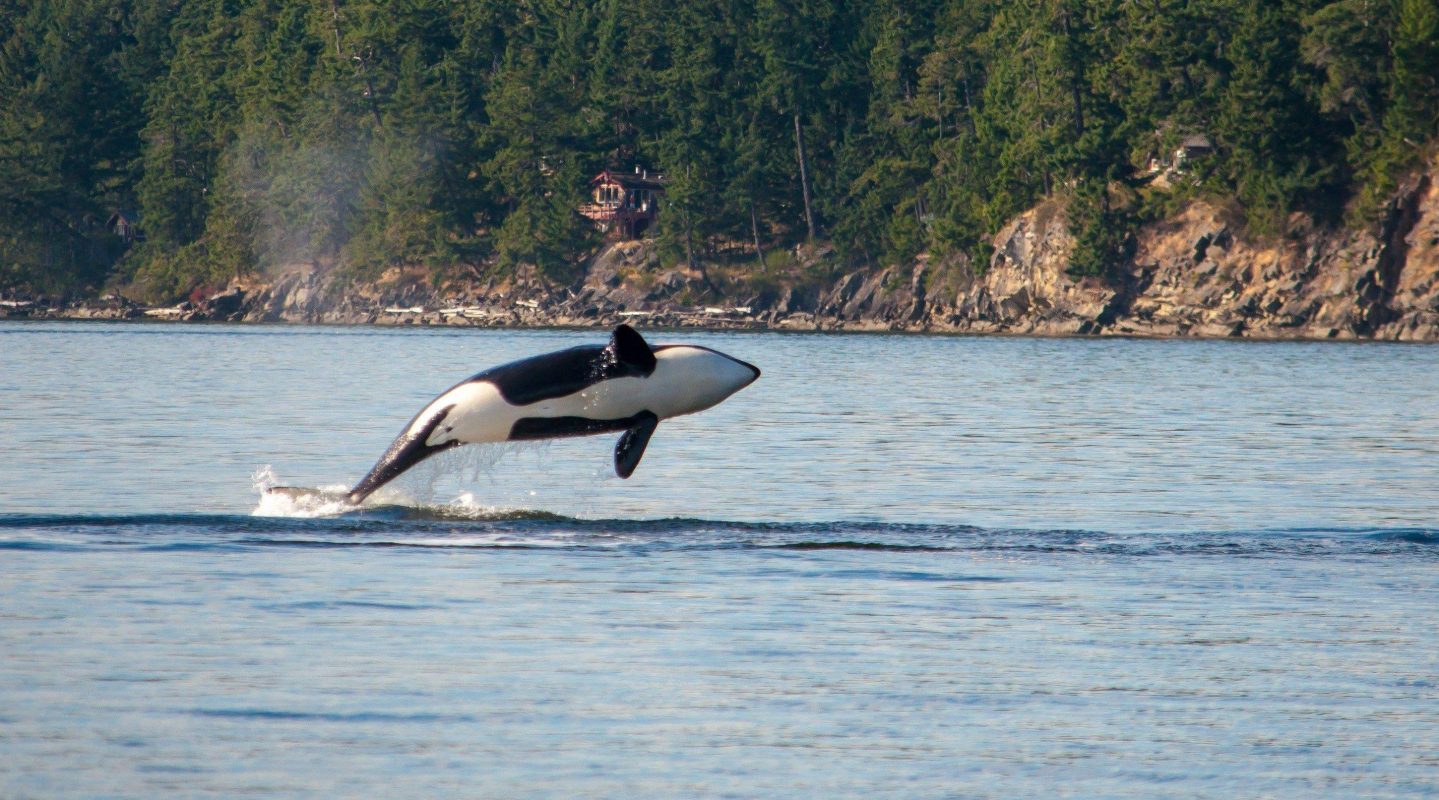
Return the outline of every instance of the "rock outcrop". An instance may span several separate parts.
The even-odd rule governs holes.
[[[1382,224],[1374,231],[1324,231],[1297,215],[1283,238],[1258,244],[1240,238],[1221,212],[1204,203],[1193,203],[1177,216],[1144,230],[1127,276],[1132,298],[1107,328],[1113,332],[1153,335],[1241,336],[1260,338],[1366,338],[1412,340],[1439,340],[1439,192],[1427,176],[1412,181],[1390,204]]]
[[[978,273],[962,261],[936,265],[923,258],[909,267],[843,275],[814,308],[814,325],[823,327],[1055,335],[1111,334],[1118,335],[1439,341],[1439,184],[1426,174],[1404,185],[1388,206],[1382,222],[1373,230],[1324,229],[1296,214],[1282,237],[1270,240],[1247,239],[1224,211],[1202,201],[1191,202],[1179,214],[1138,231],[1132,258],[1109,280],[1071,277],[1066,271],[1074,244],[1061,209],[1047,205],[1029,211],[1008,224],[994,240],[994,255],[986,269]]]

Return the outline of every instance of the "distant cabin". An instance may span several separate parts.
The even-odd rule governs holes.
[[[658,215],[659,200],[663,195],[666,181],[662,175],[654,174],[636,167],[634,173],[606,170],[591,180],[592,202],[581,206],[579,210],[585,216],[594,221],[601,230],[608,234],[625,239],[639,238],[652,226]]]
[[[117,210],[106,220],[106,227],[111,233],[119,237],[128,244],[137,241],[141,241],[145,238],[138,225],[138,216],[135,212],[126,210]]]
[[[1173,151],[1165,154],[1151,155],[1148,161],[1145,175],[1152,179],[1159,179],[1159,183],[1167,183],[1170,177],[1184,174],[1190,163],[1214,153],[1216,149],[1211,139],[1203,134],[1193,134],[1187,136],[1180,141]]]
[[[1215,149],[1211,140],[1203,134],[1194,134],[1185,138],[1174,151],[1172,161],[1176,168],[1182,169],[1187,162],[1213,153]]]

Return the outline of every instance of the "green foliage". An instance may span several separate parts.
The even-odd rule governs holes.
[[[831,239],[843,260],[879,266],[905,262],[921,252],[969,254],[971,264],[987,264],[988,240],[1010,217],[1042,200],[1065,205],[1076,242],[1072,272],[1102,276],[1125,258],[1124,244],[1135,225],[1198,194],[1232,201],[1257,233],[1276,233],[1296,209],[1327,215],[1347,204],[1353,224],[1372,220],[1406,172],[1417,168],[1439,130],[1439,5],[1433,0],[1027,0],[1015,4],[988,0],[528,0],[160,0],[0,2],[0,287],[67,293],[127,280],[156,299],[246,273],[320,263],[368,279],[395,265],[426,265],[438,274],[462,262],[504,271],[531,264],[552,281],[569,281],[596,243],[596,233],[575,210],[600,169],[646,167],[669,179],[655,236],[666,259],[704,266],[756,245],[774,260],[811,236]],[[109,232],[105,221],[118,210],[138,211],[146,239],[132,244]],[[1173,153],[1195,134],[1214,146],[1175,168]],[[1166,188],[1148,183],[1151,160],[1170,170]]]
[[[131,202],[132,161],[138,148],[138,131],[144,119],[120,102],[139,91],[164,55],[154,51],[153,16],[142,17],[126,3],[112,4],[91,0],[74,0],[64,3],[39,3],[4,9],[0,46],[0,185],[0,287],[18,287],[53,293],[91,290],[101,285],[122,247],[104,229],[110,212]]]
[[[455,261],[455,249],[445,237],[447,228],[438,198],[440,191],[438,172],[439,154],[433,146],[427,146],[411,136],[391,136],[382,134],[372,143],[356,213],[358,217],[354,234],[343,246],[343,260],[357,278],[374,279],[388,266],[421,263],[442,267]]]
[[[1072,276],[1111,276],[1127,256],[1130,222],[1124,210],[1115,207],[1108,187],[1100,181],[1086,178],[1077,184],[1066,211],[1069,228],[1075,240],[1069,271]]]
[[[1377,144],[1367,165],[1367,182],[1361,196],[1360,213],[1365,217],[1373,217],[1394,189],[1399,175],[1417,165],[1424,147],[1439,129],[1439,5],[1433,0],[1394,0],[1391,4],[1395,22],[1390,41],[1392,59],[1389,68],[1387,91],[1388,98],[1376,138]]]

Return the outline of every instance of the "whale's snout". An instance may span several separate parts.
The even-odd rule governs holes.
[[[760,369],[749,363],[731,356],[720,354],[727,363],[715,369],[716,376],[726,385],[726,396],[742,390],[758,380],[761,374]]]
[[[752,373],[740,388],[744,388],[756,381],[761,377],[761,370],[757,367],[747,362],[737,359],[733,359],[740,365],[748,370]]]
[[[703,347],[681,345],[663,346],[656,351],[659,366],[649,382],[649,392],[653,398],[650,408],[663,418],[693,413],[711,407],[756,381],[761,373],[757,367],[734,357]]]

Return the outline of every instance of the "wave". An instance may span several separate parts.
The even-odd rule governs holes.
[[[1366,535],[1377,541],[1389,541],[1403,543],[1426,545],[1439,545],[1439,531],[1420,529],[1397,529],[1393,530],[1371,532]]]
[[[841,521],[811,522],[710,520],[698,518],[584,519],[531,510],[378,505],[324,517],[264,517],[234,514],[0,514],[0,550],[53,552],[116,549],[171,552],[295,548],[348,549],[601,550],[678,551],[682,550],[861,551],[900,553],[994,552],[1015,555],[1075,554],[1116,557],[1213,556],[1217,557],[1324,556],[1351,554],[1416,554],[1439,558],[1439,528],[1317,528],[1265,530],[1111,533],[1101,531],[982,528],[968,525]]]
[[[344,713],[242,708],[227,708],[207,709],[191,709],[190,714],[202,717],[237,720],[260,720],[268,722],[293,722],[368,723],[372,722],[391,723],[466,723],[479,721],[475,716],[460,714],[426,713],[404,713],[367,711]]]

